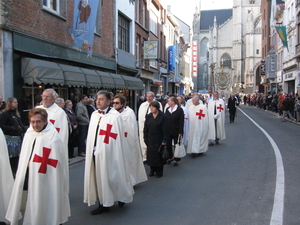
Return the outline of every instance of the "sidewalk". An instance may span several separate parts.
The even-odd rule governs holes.
[[[69,160],[69,166],[79,163],[83,162],[85,161],[85,157],[79,156],[78,157],[78,152],[77,148],[78,147],[74,148],[74,153],[75,157],[70,159]]]
[[[261,109],[257,108],[256,106],[242,105],[240,106],[244,107],[245,106],[255,108],[257,109],[273,115],[279,119],[281,120],[281,116],[279,116],[279,113],[268,111]],[[288,118],[285,118],[285,122],[289,122],[294,124],[300,126],[300,122],[296,122],[295,120],[292,120]]]

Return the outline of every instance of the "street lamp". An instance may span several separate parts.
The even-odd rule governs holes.
[[[214,73],[215,63],[211,63],[210,67],[211,71],[210,87],[212,94],[214,91]]]

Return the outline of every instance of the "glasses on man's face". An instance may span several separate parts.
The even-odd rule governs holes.
[[[113,104],[120,104],[120,102],[113,102]]]

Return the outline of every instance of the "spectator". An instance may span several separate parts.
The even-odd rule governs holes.
[[[61,108],[64,109],[65,107],[65,102],[63,98],[59,98],[59,97],[55,99],[55,103]]]
[[[78,147],[78,155],[84,157],[85,157],[86,147],[86,140],[88,131],[89,123],[89,117],[87,107],[86,107],[88,103],[88,98],[86,95],[82,95],[81,97],[81,101],[76,105],[76,115],[78,123],[78,129],[79,133],[78,142],[79,140]]]
[[[292,116],[290,111],[293,109],[293,102],[288,94],[283,100],[282,103],[282,108],[283,112],[282,117],[282,122],[286,121],[285,120],[285,118],[288,114],[289,119],[293,120],[293,116]]]
[[[72,108],[73,108],[73,105],[71,100],[67,100],[65,104],[66,107],[64,109],[69,119],[69,124],[70,132],[69,130],[70,136],[69,134],[68,148],[68,152],[69,158],[73,158],[74,156],[74,147],[77,147],[78,145],[78,131],[77,127],[78,125],[75,113]]]
[[[3,112],[0,116],[0,126],[2,129],[6,139],[9,155],[11,167],[13,174],[14,178],[15,176],[17,171],[19,159],[23,136],[26,130],[26,129],[22,122],[21,121],[20,116],[18,110],[18,102],[16,98],[12,97],[7,99],[7,103],[5,108]]]
[[[5,108],[6,104],[3,100],[3,98],[0,94],[0,115]]]
[[[95,104],[95,102],[93,98],[89,98],[87,103],[87,107],[86,105],[88,111],[89,119],[91,118],[91,114],[95,111],[96,111]]]

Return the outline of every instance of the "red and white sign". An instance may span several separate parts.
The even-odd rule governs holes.
[[[197,41],[193,41],[192,44],[192,75],[193,77],[197,77],[197,63],[198,59],[197,54]]]

